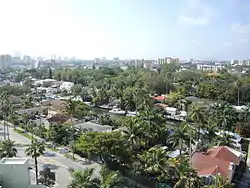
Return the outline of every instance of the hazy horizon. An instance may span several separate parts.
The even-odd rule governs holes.
[[[248,51],[250,35],[250,1],[246,0],[222,0],[218,1],[212,0],[158,0],[156,1],[146,0],[41,0],[0,0],[1,11],[0,16],[2,27],[0,34],[0,54],[8,53],[13,54],[17,51],[34,56],[50,56],[54,54],[58,56],[75,56],[76,58],[91,59],[98,57],[105,57],[109,58],[118,57],[122,59],[144,58],[145,59],[156,59],[159,57],[169,56],[178,57],[182,59],[192,58],[197,59],[239,59],[250,58]]]

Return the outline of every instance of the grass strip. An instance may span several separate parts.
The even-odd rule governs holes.
[[[22,131],[18,129],[14,129],[15,132],[31,140],[32,140],[32,136],[30,134],[26,133],[25,133]],[[37,139],[33,137],[33,140],[35,140]]]

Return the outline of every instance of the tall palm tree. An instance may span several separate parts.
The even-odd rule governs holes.
[[[3,92],[0,97],[0,104],[3,117],[4,125],[4,139],[6,139],[6,127],[7,129],[7,136],[9,141],[9,129],[8,122],[6,125],[6,121],[9,119],[11,112],[12,114],[12,108],[13,108],[9,100],[9,95],[5,92]]]
[[[77,171],[72,173],[73,175],[73,179],[71,183],[68,187],[69,188],[113,188],[124,187],[128,184],[125,178],[118,172],[114,171],[110,171],[106,166],[102,166],[102,168],[100,174],[100,179],[93,177],[96,175],[92,172],[94,172],[94,169],[87,169],[83,171]]]
[[[172,167],[172,171],[173,170],[175,171],[170,173],[176,174],[175,175],[175,179],[172,179],[175,181],[171,181],[175,184],[173,184],[173,188],[186,188],[201,187],[201,180],[197,173],[194,169],[192,169],[189,162],[190,158],[186,155],[182,155],[181,157],[173,159],[169,159],[169,167]]]
[[[186,188],[201,187],[201,180],[199,176],[198,176],[196,172],[191,172],[191,169],[189,173],[188,171],[188,174],[181,174],[180,178],[176,183],[173,188]]]
[[[28,130],[29,131],[30,131],[32,136],[31,140],[33,143],[34,129],[36,128],[37,124],[35,122],[31,121],[29,121],[26,126],[27,126]]]
[[[199,142],[201,130],[203,127],[206,121],[206,119],[205,112],[206,114],[205,108],[199,105],[193,105],[191,108],[190,114],[189,115],[190,119],[194,122],[197,129],[198,129],[197,132],[197,139]]]
[[[17,150],[14,146],[14,141],[8,140],[6,140],[0,143],[0,158],[7,157],[15,157],[17,153]]]
[[[184,150],[184,146],[189,147],[188,146],[194,142],[190,139],[192,136],[192,128],[185,123],[181,123],[178,127],[176,127],[173,133],[168,138],[167,142],[171,143],[173,148],[177,148],[176,147],[180,150],[180,156],[182,153],[183,148]]]
[[[159,180],[165,180],[165,177],[169,170],[168,165],[169,167],[168,154],[165,150],[160,147],[153,147],[148,150],[143,152],[143,153],[138,155],[141,165],[140,165],[143,171],[150,177],[154,177],[158,179]]]
[[[132,120],[128,125],[129,129],[131,130],[130,133],[134,134],[134,138],[138,137],[139,141],[140,147],[142,150],[142,148],[147,149],[157,144],[162,143],[164,142],[167,135],[167,130],[166,126],[165,121],[162,117],[153,110],[146,110],[141,112],[140,113],[140,114],[135,117],[130,118]]]
[[[33,159],[34,157],[35,163],[36,179],[37,185],[38,183],[38,163],[37,158],[44,153],[45,149],[44,143],[40,142],[36,140],[34,140],[25,151],[27,155],[32,157]]]
[[[73,140],[72,147],[74,144],[75,138],[74,134],[75,136],[75,131],[73,123],[73,115],[76,114],[78,106],[75,100],[74,102],[72,99],[70,99],[65,103],[64,108],[65,109],[63,109],[66,114],[70,116],[70,122],[72,130],[72,142]],[[72,156],[74,160],[74,147],[72,152],[73,154],[73,156]]]
[[[106,166],[102,166],[101,173],[100,172],[101,177],[100,184],[99,183],[99,188],[112,188],[125,187],[128,183],[126,179],[117,171],[110,171]]]
[[[139,110],[144,110],[149,108],[152,107],[153,103],[153,101],[151,97],[150,96],[150,92],[146,86],[145,87],[145,83],[144,85],[137,85],[135,88],[135,93],[134,91],[133,96],[136,106],[136,111]]]
[[[73,179],[71,183],[68,187],[69,188],[98,188],[99,186],[99,180],[94,178],[93,177],[93,173],[94,169],[92,168],[88,168],[83,171],[73,171],[72,174]]]
[[[232,131],[233,127],[237,120],[236,113],[237,112],[233,109],[234,108],[227,103],[223,102],[212,106],[212,114],[211,118],[217,123],[217,126],[225,131]]]

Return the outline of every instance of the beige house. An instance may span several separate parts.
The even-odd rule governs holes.
[[[59,113],[63,111],[64,106],[66,103],[65,101],[59,100],[49,100],[41,102],[41,104],[43,107],[47,107],[48,109],[48,118],[50,118]]]

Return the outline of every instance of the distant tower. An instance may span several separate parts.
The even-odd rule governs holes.
[[[140,60],[142,61],[141,66],[142,69],[144,67],[144,63],[145,63],[144,59]]]
[[[92,65],[92,69],[93,69],[97,68],[95,66],[95,62],[93,61]]]

